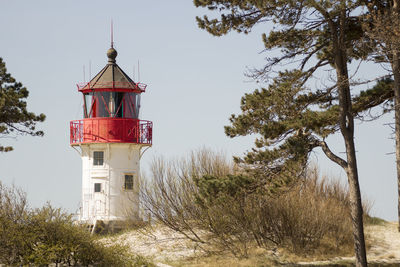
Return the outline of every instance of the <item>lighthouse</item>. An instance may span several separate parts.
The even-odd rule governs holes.
[[[140,102],[141,95],[147,89],[145,84],[134,82],[116,63],[117,52],[111,43],[111,47],[107,52],[108,61],[105,67],[92,79],[88,83],[78,84],[78,90],[83,96],[83,119],[70,121],[70,145],[80,153],[82,161],[82,186],[81,205],[79,215],[79,221],[94,226],[100,221],[106,224],[139,218],[139,181],[140,159],[145,150],[152,145],[152,121],[139,120]]]

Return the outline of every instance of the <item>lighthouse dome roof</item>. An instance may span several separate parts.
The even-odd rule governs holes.
[[[116,50],[112,46],[107,52],[108,62],[106,66],[88,83],[83,85],[79,90],[81,91],[101,89],[114,90],[122,89],[126,90],[130,90],[139,92],[143,92],[145,88],[144,85],[135,82],[118,66],[115,60],[118,54]]]

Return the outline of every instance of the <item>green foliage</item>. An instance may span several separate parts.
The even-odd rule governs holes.
[[[0,262],[10,265],[15,265],[20,262],[21,257],[25,254],[25,251],[29,249],[29,240],[31,235],[25,231],[25,226],[28,216],[28,208],[26,198],[26,194],[20,190],[14,187],[9,188],[4,186],[0,181]]]
[[[314,134],[324,138],[330,134],[336,132],[339,112],[338,106],[334,105],[325,110],[322,106],[329,102],[337,101],[332,97],[323,95],[320,91],[312,92],[304,89],[303,85],[305,73],[299,71],[285,72],[281,72],[268,89],[255,90],[253,93],[247,94],[242,98],[241,103],[242,114],[238,115],[233,115],[230,119],[232,126],[225,127],[225,131],[228,136],[233,137],[238,135],[259,134],[260,136],[256,141],[256,147],[245,156],[245,162],[249,164],[259,164],[273,168],[283,160],[289,163],[304,161],[307,157],[309,152],[316,146],[314,142]],[[274,149],[264,149],[264,147],[272,146],[277,145]]]
[[[286,160],[296,161],[305,159],[312,149],[320,145],[316,140],[324,139],[339,130],[339,121],[340,107],[338,103],[338,97],[318,90],[314,92],[303,86],[305,73],[297,70],[281,72],[268,88],[257,89],[252,93],[245,94],[241,101],[241,107],[242,113],[238,115],[231,115],[231,126],[225,126],[225,133],[231,137],[242,135],[259,134],[259,138],[255,141],[256,147],[252,151],[248,152],[244,160],[247,164],[260,164],[267,166]],[[373,88],[361,92],[353,98],[353,115],[362,118],[364,113],[372,108],[383,105],[385,112],[391,110],[393,97],[393,82],[390,78],[380,79]],[[265,147],[272,147],[272,149],[265,149]]]
[[[202,199],[213,199],[219,195],[228,195],[232,197],[235,197],[243,191],[249,191],[253,188],[256,181],[254,178],[244,175],[233,175],[229,174],[223,177],[218,177],[211,175],[207,175],[193,179],[199,189],[199,194]]]
[[[45,121],[45,115],[43,114],[37,115],[32,112],[28,112],[27,108],[27,104],[25,100],[29,94],[28,90],[20,83],[15,80],[7,71],[5,63],[1,57],[0,60],[0,136],[8,136],[12,134],[25,134],[35,136],[43,136],[43,131],[36,130],[36,123]],[[11,151],[13,147],[9,146],[5,147],[0,145],[0,151],[4,152]]]
[[[259,1],[247,0],[240,1],[230,0],[194,0],[194,6],[199,7],[205,7],[219,12],[220,17],[211,19],[207,16],[196,17],[199,28],[207,30],[211,35],[220,36],[235,31],[242,33],[248,33],[258,24],[273,22],[275,27],[267,34],[262,34],[262,39],[266,50],[280,49],[282,56],[269,58],[269,62],[261,72],[267,71],[273,65],[300,57],[300,67],[304,68],[311,58],[315,57],[318,61],[307,70],[313,72],[319,67],[329,64],[333,64],[335,55],[331,30],[327,23],[329,17],[334,24],[338,21],[344,6],[341,1],[317,1],[313,0],[303,1],[286,1],[264,0]],[[346,20],[344,25],[346,33],[344,39],[349,59],[358,59],[365,58],[372,50],[373,45],[369,44],[374,41],[364,37],[364,32],[362,28],[362,14],[358,17],[349,16]],[[361,1],[345,1],[346,8],[349,13],[359,7],[368,4]]]
[[[92,265],[99,266],[144,266],[154,266],[141,257],[133,255],[130,253],[127,247],[118,244],[106,245],[99,241],[84,228],[74,224],[70,215],[64,212],[59,208],[53,208],[50,204],[46,204],[43,208],[33,210],[28,208],[25,193],[14,187],[8,188],[0,183],[0,263],[13,266],[20,265],[26,265],[43,266],[53,264],[81,265],[86,266]]]
[[[282,1],[263,0],[259,1],[194,0],[196,7],[206,7],[210,10],[218,10],[220,18],[210,20],[207,16],[197,19],[200,28],[205,29],[212,34],[218,36],[225,34],[232,30],[239,32],[248,32],[259,23],[270,21],[276,22],[274,29],[262,36],[266,52],[277,48],[282,52],[278,57],[268,58],[266,66],[260,70],[256,70],[253,74],[255,78],[270,77],[270,68],[282,63],[301,62],[298,69],[279,72],[267,88],[256,89],[253,93],[245,94],[241,101],[242,114],[230,116],[231,125],[225,127],[225,133],[230,137],[253,134],[258,134],[255,144],[255,148],[242,159],[236,158],[237,162],[267,167],[270,170],[288,169],[294,162],[307,162],[308,155],[315,147],[325,145],[325,138],[341,129],[340,124],[344,110],[339,98],[339,84],[321,89],[312,89],[306,86],[316,70],[329,64],[339,72],[346,66],[339,66],[336,55],[340,52],[337,38],[344,38],[340,45],[345,49],[348,60],[363,59],[373,52],[374,40],[368,39],[364,34],[362,27],[365,18],[361,12],[358,17],[354,16],[341,17],[344,8],[349,12],[367,3],[352,1]],[[390,110],[393,92],[390,79],[381,79],[374,88],[362,92],[352,99],[351,115],[360,118],[371,115],[368,111],[377,106],[383,106],[386,111]],[[337,31],[344,31],[342,36],[332,31],[335,27]],[[344,25],[337,25],[340,18]]]
[[[28,231],[33,234],[34,239],[30,242],[32,250],[30,254],[27,257],[27,261],[36,265],[40,265],[53,263],[70,262],[72,261],[72,253],[78,253],[79,244],[82,243],[83,239],[89,236],[84,229],[78,228],[72,224],[71,216],[65,213],[60,209],[54,209],[49,203],[40,209],[37,209],[31,212],[30,216],[30,222],[28,226]]]
[[[367,111],[374,107],[381,106],[383,107],[383,112],[386,113],[394,109],[393,108],[394,88],[393,90],[394,83],[392,79],[387,77],[382,79],[378,80],[376,84],[373,88],[361,92],[358,96],[354,97],[353,110],[357,113],[359,113]]]

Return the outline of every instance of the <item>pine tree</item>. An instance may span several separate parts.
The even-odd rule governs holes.
[[[349,182],[351,215],[356,258],[356,266],[367,266],[363,226],[363,216],[354,141],[354,118],[358,110],[354,110],[349,78],[348,63],[351,59],[364,59],[372,50],[365,45],[365,39],[361,24],[360,2],[339,0],[327,1],[305,0],[301,1],[247,0],[238,1],[232,0],[193,0],[196,7],[206,7],[211,10],[217,10],[222,14],[219,19],[210,19],[206,16],[197,19],[199,27],[216,36],[227,34],[231,30],[247,33],[257,24],[269,21],[275,23],[275,29],[262,36],[266,51],[278,48],[281,52],[280,56],[270,58],[264,68],[253,73],[256,78],[262,79],[270,74],[270,70],[280,64],[300,62],[297,70],[280,72],[269,87],[244,96],[241,103],[242,114],[231,117],[231,126],[226,127],[226,134],[231,137],[256,133],[262,136],[256,140],[256,148],[243,159],[248,163],[275,167],[289,161],[304,160],[315,147],[321,147],[327,157],[345,170]],[[331,86],[313,91],[307,85],[314,73],[323,67],[330,68],[336,73],[336,80]],[[341,132],[345,144],[346,158],[344,159],[333,153],[325,141],[326,137],[337,131]],[[367,100],[372,103],[368,93],[358,97],[358,105]],[[358,12],[357,16],[351,15]]]
[[[46,119],[44,114],[37,115],[27,111],[27,104],[25,100],[29,94],[28,90],[20,83],[15,80],[7,71],[5,63],[1,57],[0,60],[0,136],[14,136],[18,134],[37,136],[43,136],[44,132],[36,129],[36,122],[42,122]],[[5,152],[11,151],[13,148],[10,146],[0,146],[0,151]]]

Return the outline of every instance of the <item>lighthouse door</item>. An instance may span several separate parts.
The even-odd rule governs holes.
[[[94,195],[93,199],[94,203],[93,210],[93,215],[99,219],[98,217],[101,217],[105,215],[106,198],[105,191],[105,184],[103,180],[99,179],[95,179],[94,182],[93,186],[94,190]]]

